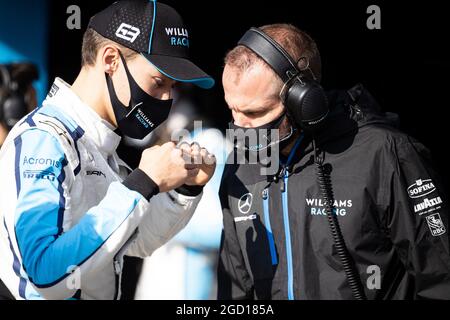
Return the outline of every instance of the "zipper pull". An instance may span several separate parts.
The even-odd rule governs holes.
[[[268,198],[268,190],[266,187],[262,192],[262,198],[263,200],[267,200]]]
[[[287,171],[286,172],[286,167],[283,166],[282,170],[280,172],[278,177],[279,177],[280,180],[281,178],[281,182],[280,189],[283,194],[284,193],[286,189],[285,180],[286,173]]]
[[[114,267],[116,275],[117,275],[121,274],[122,270],[120,263],[118,260],[114,260]]]

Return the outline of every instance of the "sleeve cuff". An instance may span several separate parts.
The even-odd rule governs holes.
[[[176,191],[176,192],[185,196],[195,197],[201,194],[203,191],[204,186],[192,186],[184,185],[174,190]]]
[[[129,189],[138,192],[145,198],[149,200],[155,195],[159,194],[159,188],[157,184],[144,172],[140,169],[136,169],[123,181],[123,185],[124,185]]]

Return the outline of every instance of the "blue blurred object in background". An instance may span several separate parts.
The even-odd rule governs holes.
[[[48,87],[48,72],[47,67],[48,51],[48,0],[42,0],[36,1],[32,0],[12,1],[0,0],[0,64],[4,64],[26,62],[30,62],[38,66],[40,78],[34,85],[37,91],[38,104],[42,103],[47,93]]]
[[[216,272],[222,229],[222,211],[218,193],[225,164],[232,147],[219,130],[213,129],[205,129],[198,132],[193,132],[187,142],[195,141],[215,155],[217,160],[216,172],[210,182],[205,186],[202,198],[189,224],[168,243],[156,251],[151,257],[146,258],[135,298],[139,300],[154,299],[207,300],[216,299]]]

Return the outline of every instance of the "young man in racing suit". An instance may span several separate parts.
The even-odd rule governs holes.
[[[173,141],[143,151],[139,168],[132,172],[116,153],[121,137],[114,130],[140,140],[162,123],[169,115],[171,89],[177,81],[192,82],[206,89],[213,85],[213,80],[188,60],[188,34],[178,13],[168,6],[151,1],[117,1],[92,18],[83,40],[82,70],[72,87],[60,79],[56,79],[43,105],[15,126],[1,149],[0,158],[0,257],[0,279],[16,299],[116,299],[120,297],[121,275],[124,255],[143,257],[151,255],[153,251],[165,243],[186,225],[200,200],[203,186],[209,181],[215,170],[214,157],[198,145],[177,147]],[[165,32],[170,28],[183,31],[174,35]],[[196,158],[195,164],[186,162],[191,158]]]

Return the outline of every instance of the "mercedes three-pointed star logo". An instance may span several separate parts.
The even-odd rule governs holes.
[[[239,211],[243,214],[247,214],[250,212],[252,205],[253,199],[253,195],[250,193],[246,193],[248,194],[244,194],[239,200],[238,205]]]

